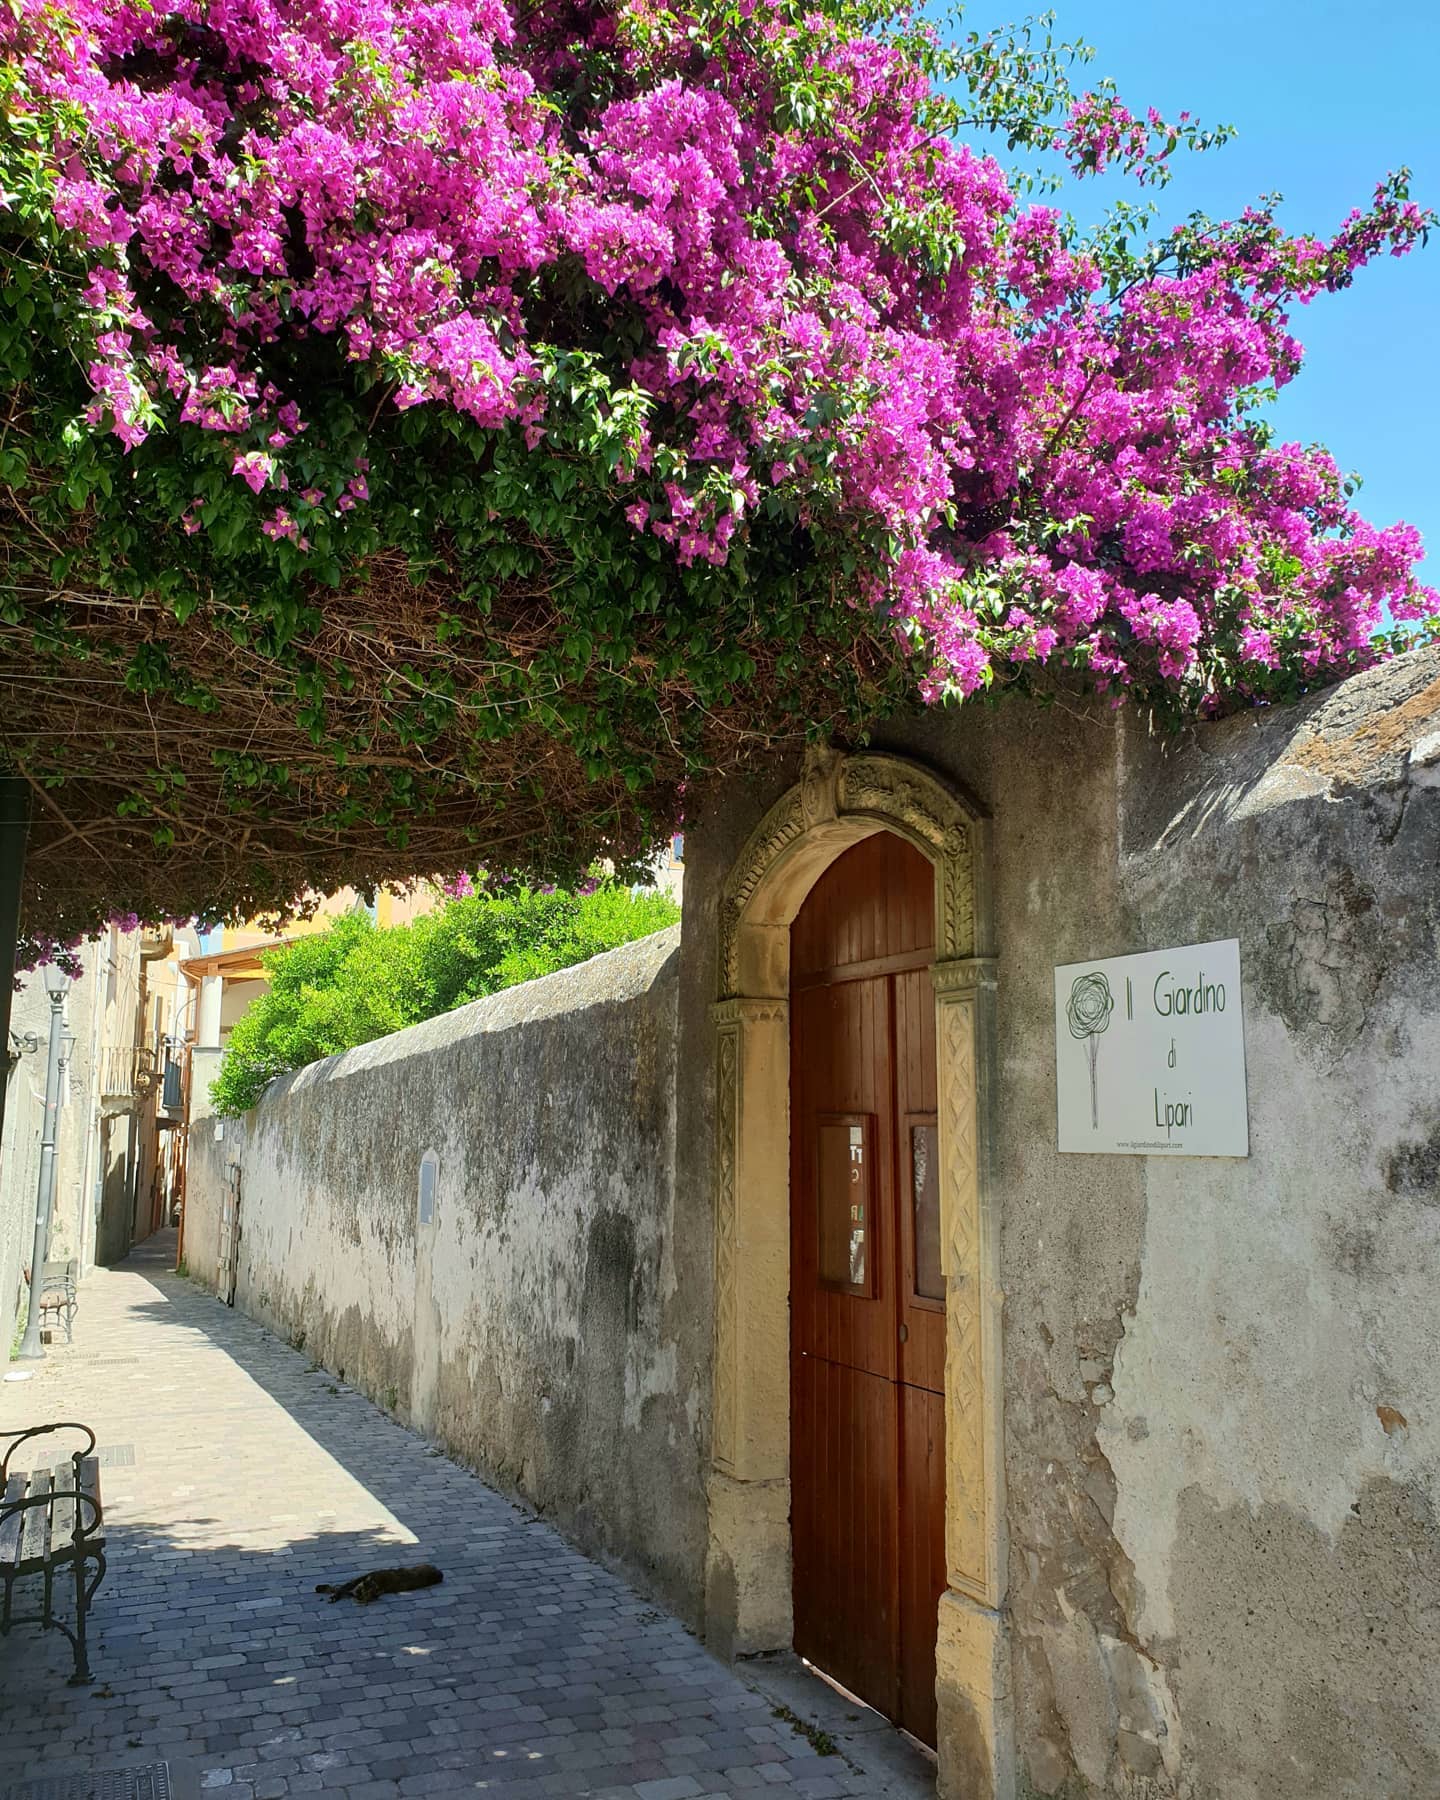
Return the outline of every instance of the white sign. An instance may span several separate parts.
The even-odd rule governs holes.
[[[1054,980],[1059,1151],[1244,1157],[1249,1155],[1246,1075],[1238,940],[1230,940],[1057,967]]]
[[[433,1150],[427,1150],[421,1158],[419,1170],[418,1221],[420,1226],[428,1226],[434,1222],[436,1193],[438,1181],[438,1157]]]

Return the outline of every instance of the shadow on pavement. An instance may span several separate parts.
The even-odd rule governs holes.
[[[649,1800],[779,1790],[824,1800],[848,1794],[907,1796],[934,1790],[860,1776],[839,1755],[822,1755],[672,1620],[610,1573],[257,1325],[170,1271],[174,1237],[163,1232],[135,1251],[121,1273],[149,1284],[117,1314],[116,1345],[141,1352],[107,1358],[92,1345],[54,1370],[45,1387],[97,1408],[101,1446],[136,1437],[135,1463],[102,1469],[110,1568],[90,1618],[94,1690],[66,1688],[68,1646],[59,1635],[20,1631],[0,1643],[0,1783],[124,1766],[140,1755],[190,1757],[227,1800],[281,1800],[292,1794],[341,1790],[354,1800],[406,1795],[495,1794],[518,1800]],[[402,1562],[438,1563],[444,1584],[359,1607],[315,1594],[315,1584]]]

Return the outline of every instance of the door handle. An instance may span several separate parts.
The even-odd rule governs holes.
[[[903,1344],[908,1342],[909,1333],[908,1326],[904,1323],[899,1324],[899,1341]]]

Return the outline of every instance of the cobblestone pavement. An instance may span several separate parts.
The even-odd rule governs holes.
[[[218,1800],[274,1800],[313,1792],[372,1800],[401,1796],[495,1795],[498,1800],[668,1800],[771,1793],[822,1800],[906,1792],[817,1749],[773,1713],[771,1704],[622,1582],[252,1322],[168,1271],[174,1237],[166,1232],[83,1284],[74,1346],[56,1348],[33,1379],[0,1384],[0,1430],[65,1416],[91,1423],[100,1438],[110,1566],[91,1613],[93,1690],[68,1688],[69,1648],[61,1634],[20,1628],[0,1643],[0,1785],[178,1758],[193,1763]],[[444,1568],[444,1585],[359,1608],[317,1597],[313,1584],[388,1563],[424,1559]]]

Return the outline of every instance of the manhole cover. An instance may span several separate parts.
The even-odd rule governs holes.
[[[96,1454],[98,1463],[103,1466],[114,1467],[135,1466],[135,1454],[134,1445],[125,1445],[109,1445],[100,1447]]]
[[[158,1762],[138,1768],[97,1772],[87,1775],[38,1780],[0,1790],[0,1800],[173,1800],[168,1763]]]

